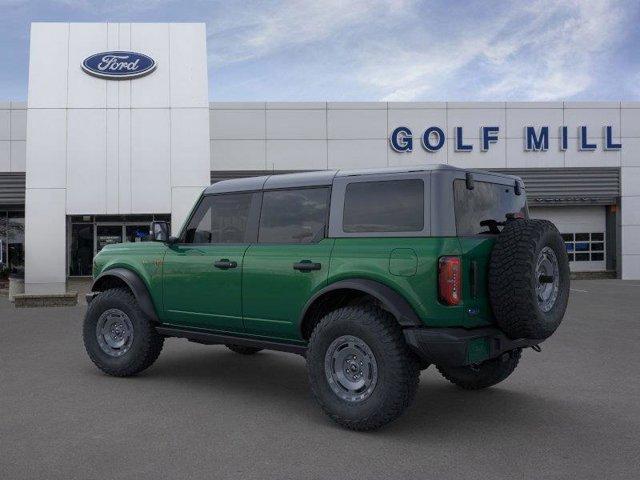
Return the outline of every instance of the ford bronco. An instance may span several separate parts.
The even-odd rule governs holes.
[[[515,370],[524,348],[536,348],[557,329],[564,315],[569,295],[569,263],[562,237],[551,222],[529,218],[524,185],[518,177],[441,165],[406,168],[298,173],[221,181],[204,190],[177,236],[169,236],[169,224],[155,221],[151,226],[151,242],[108,245],[94,259],[94,278],[83,328],[84,345],[89,356],[101,371],[114,376],[132,376],[153,365],[169,336],[204,344],[223,345],[244,356],[266,349],[302,354],[306,359],[311,390],[320,407],[338,424],[354,430],[373,430],[399,417],[414,399],[421,370],[432,364],[449,381],[468,391],[489,387],[506,379]]]

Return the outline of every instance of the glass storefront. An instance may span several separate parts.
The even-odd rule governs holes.
[[[154,220],[170,221],[170,215],[159,215],[102,216],[74,216],[69,218],[69,231],[68,266],[69,276],[90,276],[92,271],[92,262],[94,255],[107,245],[125,242],[140,242],[148,240],[150,223]]]
[[[5,278],[10,274],[24,274],[24,211],[0,211],[0,279]]]

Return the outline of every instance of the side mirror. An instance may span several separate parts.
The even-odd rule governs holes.
[[[164,242],[168,242],[170,237],[170,227],[168,222],[164,221],[152,221],[150,229],[150,234],[152,241]]]

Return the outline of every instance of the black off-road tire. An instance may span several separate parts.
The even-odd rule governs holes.
[[[493,386],[505,380],[514,370],[518,364],[521,356],[521,349],[515,349],[502,355],[497,358],[488,360],[478,365],[455,367],[436,366],[438,370],[445,379],[465,390],[478,390]]]
[[[307,353],[308,374],[313,396],[327,415],[340,425],[349,429],[360,431],[374,430],[398,418],[413,401],[419,382],[419,365],[417,359],[408,348],[404,340],[401,329],[391,314],[368,302],[344,307],[328,313],[321,319],[312,332]],[[329,383],[325,369],[325,357],[330,346],[334,341],[343,336],[354,336],[364,341],[373,353],[377,366],[377,383],[368,397],[360,401],[351,401],[340,398],[332,389]]]
[[[149,318],[143,313],[132,293],[128,290],[120,288],[113,288],[100,293],[89,305],[85,316],[83,327],[83,338],[86,351],[94,364],[105,373],[112,376],[123,377],[136,375],[152,365],[158,357],[163,347],[164,337],[158,334]],[[100,316],[109,309],[117,309],[125,313],[130,320],[133,328],[133,339],[127,352],[116,358],[104,352],[98,342],[96,327]]]
[[[488,286],[490,301],[497,324],[510,338],[546,339],[557,329],[563,318],[568,302],[570,282],[569,264],[564,242],[556,227],[550,221],[534,219],[509,220],[498,237],[491,253],[488,280]],[[553,251],[557,260],[558,270],[558,287],[557,296],[549,311],[544,311],[539,304],[536,290],[537,282],[536,265],[542,251],[547,247]]]
[[[230,350],[236,353],[243,355],[252,355],[259,352],[260,351],[264,349],[260,348],[239,345],[231,344],[226,344],[225,346]]]

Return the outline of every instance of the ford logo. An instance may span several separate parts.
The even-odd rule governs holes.
[[[112,51],[94,54],[88,57],[82,62],[82,68],[86,73],[100,78],[109,79],[130,79],[140,77],[150,73],[156,68],[156,63],[153,59],[146,55],[134,52],[122,51]]]

